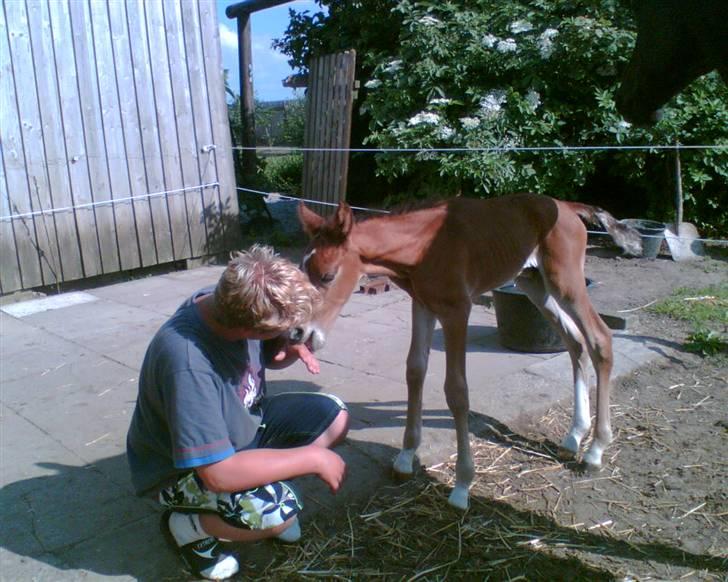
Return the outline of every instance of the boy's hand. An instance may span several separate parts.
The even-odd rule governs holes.
[[[346,465],[343,459],[336,453],[329,449],[313,445],[320,457],[317,464],[317,476],[328,485],[332,493],[336,494],[340,488],[346,476]]]
[[[320,365],[318,361],[311,351],[303,344],[287,344],[285,348],[277,353],[273,358],[273,361],[279,363],[292,357],[295,357],[301,360],[305,365],[308,371],[313,374],[317,374],[320,373]]]

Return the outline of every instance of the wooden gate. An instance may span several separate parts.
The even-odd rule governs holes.
[[[335,151],[349,148],[350,142],[352,108],[354,97],[354,83],[356,56],[354,49],[341,53],[312,59],[308,79],[308,91],[304,143],[304,148],[312,148],[319,151],[305,151],[304,156],[303,183],[303,195],[305,199],[331,203],[335,203],[346,198],[349,155],[349,151]],[[328,205],[317,205],[316,210],[325,216],[335,209]]]
[[[13,0],[0,8],[0,143],[2,152],[0,184],[0,294],[218,253],[234,247],[239,238],[238,213],[220,49],[215,0],[147,0],[143,2],[55,0]]]

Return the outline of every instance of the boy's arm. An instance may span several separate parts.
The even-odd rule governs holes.
[[[314,474],[327,484],[333,493],[338,492],[345,475],[345,462],[338,454],[326,448],[313,445],[286,449],[256,449],[240,451],[221,461],[195,469],[208,490],[216,492],[232,492],[250,489],[276,481]]]

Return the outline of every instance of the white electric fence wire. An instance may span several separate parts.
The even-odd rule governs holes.
[[[384,153],[494,153],[517,152],[578,151],[605,151],[622,150],[626,151],[635,150],[653,151],[668,150],[696,150],[700,149],[715,150],[728,150],[728,144],[694,145],[670,144],[662,145],[606,145],[584,146],[499,146],[477,147],[409,148],[346,148],[324,147],[256,146],[234,146],[232,150],[255,151],[274,153],[318,152]]]
[[[13,214],[0,216],[0,221],[7,221],[15,219],[26,218],[40,215],[51,214],[101,206],[144,200],[161,197],[169,195],[175,195],[194,190],[198,190],[212,188],[221,186],[219,182],[212,182],[196,186],[192,186],[183,188],[128,197],[111,199],[63,207],[46,209],[24,213]]]

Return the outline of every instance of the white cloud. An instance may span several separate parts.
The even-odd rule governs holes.
[[[232,49],[237,51],[238,45],[238,40],[237,31],[228,26],[224,23],[220,23],[219,26],[220,41],[223,49]]]

